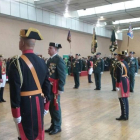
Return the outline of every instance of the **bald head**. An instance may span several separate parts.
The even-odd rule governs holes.
[[[35,39],[31,39],[23,38],[21,36],[19,43],[19,49],[22,51],[30,49],[34,49],[35,44],[36,40]]]

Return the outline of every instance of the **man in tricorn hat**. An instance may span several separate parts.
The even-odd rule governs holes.
[[[33,28],[29,28],[28,30],[26,29],[21,30],[20,33],[19,49],[22,51],[22,55],[19,57],[17,56],[13,57],[10,64],[9,75],[10,90],[11,108],[13,117],[18,129],[19,135],[18,139],[21,140],[44,140],[44,126],[43,122],[44,116],[48,111],[49,107],[50,95],[50,83],[48,79],[49,78],[49,74],[48,69],[43,59],[39,58],[38,56],[34,54],[33,50],[34,50],[36,40],[41,40],[43,39],[39,31]],[[44,102],[45,99],[45,104]]]
[[[128,64],[129,68],[129,72],[130,86],[130,92],[134,92],[135,77],[136,74],[137,76],[138,70],[138,61],[134,56],[135,52],[130,51],[129,54],[129,58],[128,56],[125,60]]]
[[[126,53],[127,52],[123,51],[122,52],[118,54],[118,61],[115,66],[115,71],[116,85],[116,89],[118,92],[118,97],[120,102],[121,110],[121,116],[118,118],[115,119],[119,121],[122,120],[128,120],[129,118],[129,106],[128,99],[130,91],[129,90],[129,77],[128,79],[129,68],[126,61],[124,61]]]
[[[101,53],[99,51],[96,55],[96,59],[94,63],[93,61],[93,69],[95,81],[96,88],[93,90],[100,90],[101,88],[101,74],[103,74],[104,68],[104,62],[100,57]]]
[[[50,128],[48,128],[45,132],[50,134],[51,135],[57,134],[57,133],[61,132],[61,125],[62,121],[61,114],[60,99],[60,95],[64,92],[64,88],[66,76],[66,74],[65,70],[66,66],[63,60],[58,54],[59,49],[62,48],[61,44],[57,44],[52,42],[49,44],[48,53],[50,56],[50,57],[47,62],[47,65],[49,69],[50,77],[49,79],[51,83],[51,89],[50,94],[51,100],[49,109],[51,118],[51,124]]]
[[[76,58],[72,60],[72,73],[73,71],[74,80],[75,84],[73,88],[76,89],[78,89],[80,85],[79,76],[82,70],[82,64],[80,59],[79,58],[80,54],[76,54],[75,57]]]

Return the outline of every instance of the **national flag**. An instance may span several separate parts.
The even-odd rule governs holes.
[[[127,35],[132,39],[133,39],[133,33],[132,26],[130,24]]]
[[[97,40],[96,36],[95,29],[93,31],[93,35],[91,47],[91,52],[92,54],[96,53],[97,45]]]
[[[71,40],[71,35],[70,30],[69,30],[67,38],[67,40],[70,44]]]
[[[109,50],[112,52],[114,52],[118,47],[116,38],[115,33],[114,29],[113,31],[112,29],[111,42],[111,46],[109,46]]]

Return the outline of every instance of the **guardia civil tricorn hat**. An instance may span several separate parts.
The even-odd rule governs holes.
[[[101,55],[101,53],[99,52],[97,53],[95,54],[97,55]]]
[[[127,55],[127,51],[123,51],[119,53],[117,54],[119,55]]]
[[[80,54],[76,54],[78,56],[82,56]]]
[[[28,28],[30,29],[21,29],[20,32],[20,37],[21,37],[29,39],[42,40],[43,40],[43,38],[39,31],[39,30],[32,28]]]
[[[131,54],[135,54],[136,53],[132,51],[128,52]]]
[[[49,46],[52,46],[59,49],[62,48],[61,44],[58,44],[51,42],[50,41]]]

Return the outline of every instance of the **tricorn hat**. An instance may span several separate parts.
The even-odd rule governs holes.
[[[30,29],[21,29],[20,32],[20,36],[24,38],[31,39],[39,40],[43,40],[43,38],[39,31],[38,30],[33,28],[28,28]]]
[[[52,46],[59,49],[62,48],[61,44],[57,44],[53,42],[50,42],[49,46]]]

